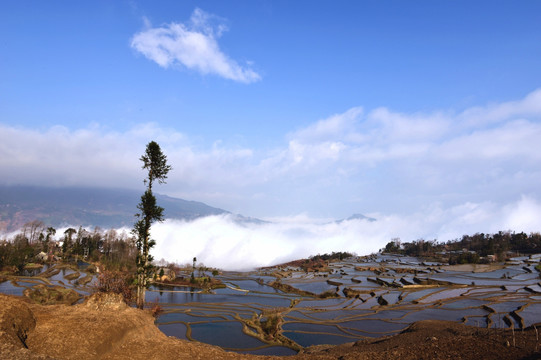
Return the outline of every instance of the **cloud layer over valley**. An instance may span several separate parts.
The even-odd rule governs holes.
[[[277,219],[267,223],[238,223],[232,215],[211,216],[192,221],[167,220],[154,226],[152,232],[153,237],[158,240],[153,252],[155,259],[182,264],[190,263],[193,257],[205,265],[228,270],[250,270],[257,267],[273,265],[318,254],[329,253],[336,251],[346,251],[364,255],[376,252],[394,238],[400,238],[403,242],[421,239],[443,241],[458,239],[465,234],[473,234],[478,232],[491,233],[516,229],[523,230],[528,233],[538,231],[541,214],[541,204],[529,198],[524,197],[518,201],[503,207],[499,207],[492,203],[475,204],[471,203],[447,209],[435,207],[427,208],[422,211],[403,216],[395,215],[370,214],[377,217],[376,221],[358,219],[335,221],[311,219],[305,216]]]
[[[155,191],[189,200],[196,200],[242,215],[274,220],[271,224],[237,225],[227,217],[211,217],[188,223],[169,221],[155,226],[154,233],[158,241],[155,257],[184,262],[196,256],[209,266],[234,267],[260,266],[329,251],[351,251],[361,254],[379,250],[394,236],[409,241],[420,238],[446,240],[477,232],[495,232],[500,230],[541,231],[541,198],[538,190],[541,179],[541,90],[536,90],[521,99],[467,108],[459,112],[451,110],[435,110],[430,112],[400,113],[387,108],[368,110],[358,107],[328,117],[283,135],[282,141],[270,148],[244,145],[231,139],[213,139],[209,144],[194,134],[183,133],[151,123],[138,125],[122,133],[98,124],[73,130],[61,125],[42,130],[0,124],[0,165],[3,183],[29,185],[122,187],[142,190],[144,176],[139,159],[149,139],[159,142],[173,168],[166,185],[159,186]],[[345,219],[356,212],[376,218],[376,222],[354,221],[337,224],[314,219]]]

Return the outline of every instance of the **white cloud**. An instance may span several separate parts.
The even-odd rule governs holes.
[[[515,229],[526,232],[537,231],[541,228],[541,204],[536,201],[532,198],[526,196],[522,196],[520,201],[511,204],[504,207],[503,211],[505,215],[502,224],[507,229]]]
[[[289,147],[267,162],[278,168],[277,174],[300,172],[309,177],[334,177],[337,173],[344,174],[349,178],[360,176],[375,169],[388,178],[376,182],[377,187],[368,190],[383,194],[384,202],[388,202],[392,193],[422,195],[431,190],[443,193],[468,193],[481,187],[498,202],[502,195],[527,193],[533,190],[534,183],[540,181],[541,153],[538,140],[541,136],[541,107],[534,101],[541,96],[541,91],[534,91],[522,100],[468,110],[456,116],[451,111],[438,111],[426,114],[400,114],[384,108],[379,108],[365,115],[357,108],[318,122],[289,136]],[[473,112],[481,119],[497,119],[497,123],[486,124],[484,120],[479,123],[472,123]]]
[[[148,20],[144,21],[147,25],[146,29],[134,35],[131,41],[131,47],[162,67],[166,68],[178,65],[197,71],[203,74],[214,74],[232,80],[245,83],[255,82],[261,79],[260,75],[248,66],[241,66],[235,61],[231,59],[220,50],[217,40],[227,28],[222,22],[212,22],[216,17],[196,8],[192,14],[188,24],[174,23],[153,28],[148,26]]]
[[[84,186],[141,188],[144,175],[139,159],[149,141],[154,140],[159,143],[173,168],[166,185],[159,190],[195,200],[208,201],[218,198],[239,198],[227,191],[227,187],[246,184],[254,181],[249,175],[253,149],[236,147],[228,148],[217,142],[210,148],[202,149],[195,145],[183,134],[171,129],[162,129],[151,123],[138,125],[123,133],[111,131],[107,128],[94,125],[74,131],[60,125],[43,131],[8,126],[0,124],[0,171],[2,175],[0,183],[54,186]],[[216,184],[223,184],[223,189],[215,190]]]
[[[532,198],[524,197],[501,208],[490,202],[482,203],[465,203],[449,208],[434,206],[406,215],[392,215],[370,214],[378,219],[374,222],[355,219],[338,223],[313,219],[301,215],[287,218],[273,219],[274,223],[258,224],[237,224],[231,216],[212,216],[188,222],[171,220],[153,226],[152,235],[157,241],[157,246],[152,252],[157,260],[163,259],[182,264],[189,263],[194,256],[205,265],[230,270],[249,270],[257,267],[273,265],[318,254],[329,253],[333,251],[347,251],[363,255],[376,252],[392,239],[398,237],[404,242],[421,239],[444,241],[457,239],[466,234],[472,235],[478,232],[493,233],[502,230],[536,232],[541,228],[541,203]]]
[[[530,160],[539,161],[541,156],[540,152],[534,150],[537,142],[541,135],[541,124],[535,122],[523,120],[512,120],[502,124],[498,128],[479,129],[471,133],[462,134],[442,143],[437,150],[442,158],[463,160],[468,159],[480,158],[488,160],[496,160],[513,159],[522,162]]]
[[[462,122],[464,126],[471,127],[476,127],[508,120],[511,118],[517,119],[524,118],[533,118],[537,120],[541,120],[541,89],[537,89],[529,94],[523,99],[484,106],[478,106],[464,110],[457,118]]]
[[[180,145],[184,139],[182,135],[168,129],[160,129],[152,124],[139,125],[125,133],[113,132],[96,125],[73,131],[61,126],[56,126],[42,132],[28,129],[11,127],[0,124],[0,169],[2,169],[2,183],[65,186],[135,187],[141,185],[142,175],[138,159],[141,155],[149,138],[154,139],[166,146],[173,142]]]
[[[336,114],[325,119],[320,120],[315,123],[297,131],[291,134],[290,137],[294,139],[298,139],[304,142],[321,142],[339,138],[350,139],[351,131],[355,129],[356,124],[363,113],[362,107],[355,107],[341,114]],[[362,139],[352,138],[353,141],[359,141]]]
[[[211,205],[252,216],[287,215],[303,212],[325,216],[347,216],[354,212],[382,211],[408,213],[438,202],[450,207],[469,202],[505,204],[524,195],[538,197],[541,180],[541,152],[538,140],[541,136],[541,112],[532,101],[541,91],[536,91],[521,100],[505,103],[505,111],[497,111],[499,120],[488,125],[471,122],[472,117],[445,111],[422,114],[401,114],[382,108],[365,113],[361,108],[354,108],[285,135],[283,145],[270,150],[222,144],[218,139],[209,147],[196,146],[189,137],[172,129],[161,128],[154,124],[141,124],[124,133],[114,132],[98,125],[73,131],[59,126],[42,131],[0,125],[0,167],[3,183],[63,185],[83,185],[140,187],[143,175],[138,160],[148,140],[156,140],[162,147],[173,167],[166,186],[160,190],[171,195],[207,202]],[[475,111],[480,118],[495,118],[494,111],[497,106],[477,107]]]

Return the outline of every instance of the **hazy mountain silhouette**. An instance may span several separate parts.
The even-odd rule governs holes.
[[[98,226],[104,228],[132,227],[136,219],[134,215],[137,211],[137,206],[143,191],[119,189],[81,188],[54,188],[30,186],[0,186],[0,231],[13,231],[18,229],[27,222],[34,220],[42,220],[47,226],[60,227],[68,225],[77,226]],[[229,214],[226,210],[212,207],[201,202],[191,201],[171,197],[164,195],[156,194],[158,205],[164,208],[164,214],[166,218],[190,220],[210,215]],[[250,221],[258,221],[255,219],[251,219],[238,216],[239,219]]]
[[[5,231],[9,232],[19,230],[25,223],[36,220],[44,221],[45,225],[57,228],[67,226],[100,227],[106,229],[112,228],[127,227],[131,228],[136,220],[135,215],[143,191],[120,189],[90,188],[77,187],[59,188],[32,186],[0,186],[0,232]],[[239,224],[256,223],[266,223],[266,221],[231,213],[223,209],[212,207],[201,202],[184,200],[159,194],[155,194],[159,206],[164,207],[164,218],[171,219],[191,220],[206,216],[228,214]],[[360,214],[355,214],[348,218],[336,221],[338,223],[345,221],[357,219],[372,221],[376,220]]]
[[[377,219],[365,216],[366,215],[360,214],[354,214],[352,215],[346,219],[343,219],[335,221],[337,223],[341,223],[346,221],[357,220],[365,220],[369,222],[373,222],[378,220]]]

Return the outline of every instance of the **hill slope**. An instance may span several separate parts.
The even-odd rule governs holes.
[[[120,227],[125,226],[131,227],[135,220],[134,215],[137,211],[137,207],[142,191],[119,189],[73,188],[53,188],[22,186],[0,186],[0,231],[14,231],[18,229],[24,224],[33,220],[42,220],[47,226],[60,227],[68,225],[97,226],[104,228]],[[209,206],[203,203],[175,198],[164,195],[156,194],[158,204],[164,208],[166,218],[183,219],[194,219],[199,217],[229,213],[227,211]]]

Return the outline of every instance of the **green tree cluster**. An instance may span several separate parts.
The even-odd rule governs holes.
[[[385,252],[399,253],[411,256],[422,257],[428,257],[433,256],[437,253],[445,252],[451,254],[449,261],[453,263],[473,263],[480,262],[482,257],[489,255],[495,255],[498,260],[503,261],[509,252],[515,253],[526,254],[541,253],[541,234],[537,232],[533,232],[529,234],[522,232],[499,231],[499,232],[492,234],[477,233],[473,235],[464,235],[459,239],[449,240],[446,242],[437,243],[436,240],[428,241],[421,239],[411,242],[399,243],[394,240],[389,243],[381,250]]]
[[[330,254],[326,254],[328,253],[322,254],[318,254],[314,256],[310,257],[310,260],[315,261],[321,260],[325,261],[342,260],[353,256],[353,254],[348,252],[333,252]]]

